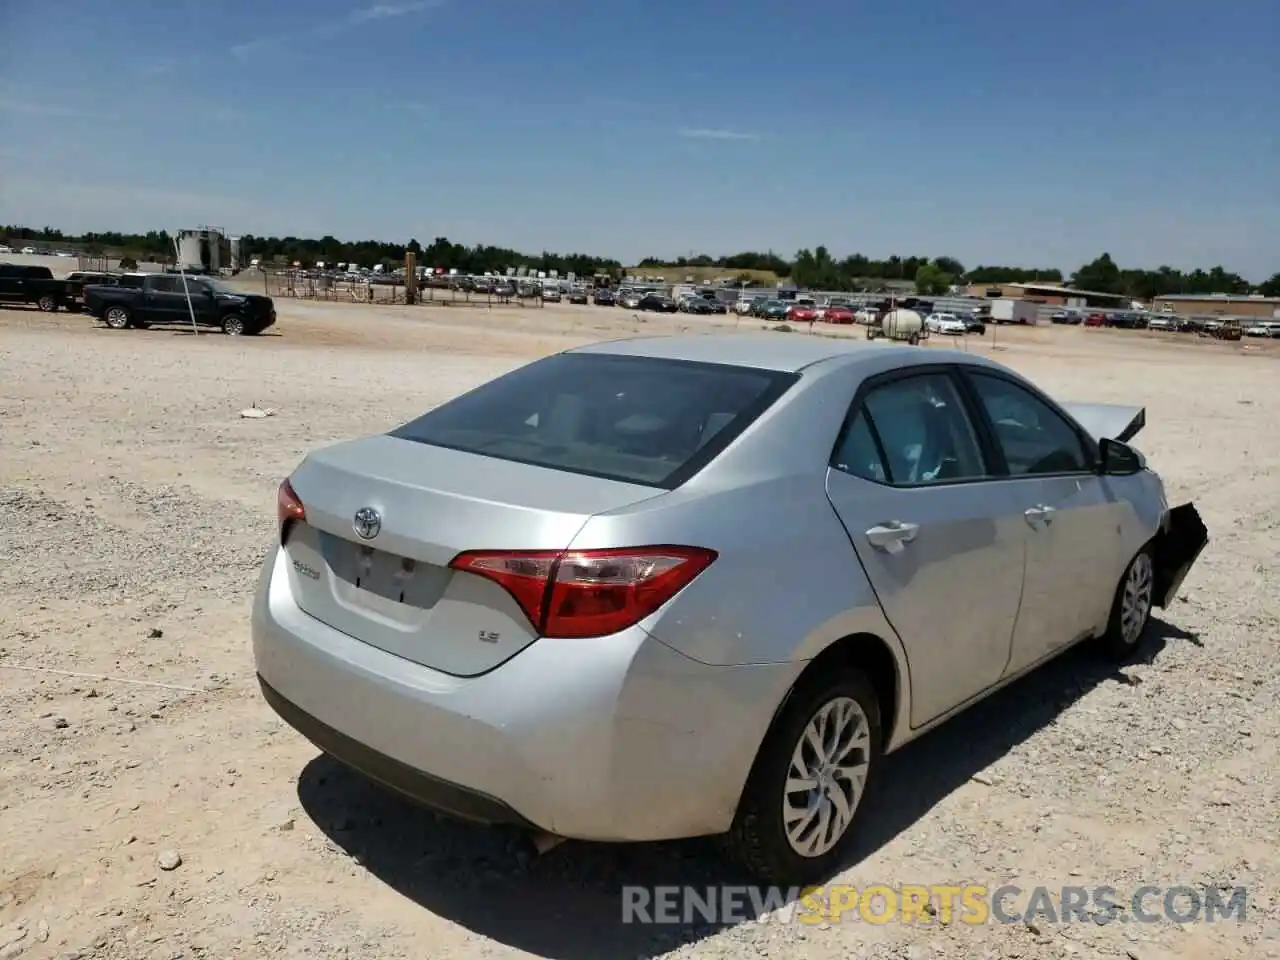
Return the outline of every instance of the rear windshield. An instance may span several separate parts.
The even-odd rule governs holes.
[[[390,433],[395,437],[501,459],[672,490],[698,472],[793,384],[798,375],[744,367],[599,354],[558,354],[530,364],[444,404]]]

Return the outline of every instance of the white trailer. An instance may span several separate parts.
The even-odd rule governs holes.
[[[990,301],[990,312],[991,320],[998,324],[1011,323],[1031,325],[1037,324],[1042,304],[1016,299],[997,298]]]

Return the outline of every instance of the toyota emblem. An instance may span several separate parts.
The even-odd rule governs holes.
[[[355,531],[360,538],[367,540],[373,539],[380,531],[382,522],[381,517],[377,510],[371,507],[363,507],[356,512],[353,519],[353,526]]]

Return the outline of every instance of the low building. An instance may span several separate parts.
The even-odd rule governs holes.
[[[1158,312],[1171,312],[1185,316],[1229,316],[1245,318],[1280,319],[1280,297],[1267,297],[1259,295],[1196,294],[1156,296],[1152,309]]]
[[[1059,283],[1033,283],[969,284],[967,291],[970,296],[988,299],[1006,298],[1027,300],[1048,305],[1078,308],[1094,307],[1106,309],[1122,309],[1130,307],[1130,298],[1125,295],[1083,290],[1064,286]]]

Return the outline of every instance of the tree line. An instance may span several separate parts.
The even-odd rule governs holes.
[[[802,249],[790,261],[771,251],[767,253],[746,252],[718,258],[702,255],[665,261],[655,257],[647,257],[639,262],[637,269],[704,267],[732,270],[770,272],[799,286],[816,289],[853,290],[877,281],[895,281],[914,282],[921,268],[930,268],[949,282],[985,283],[1046,281],[1062,282],[1062,272],[1055,268],[1034,268],[983,266],[968,270],[953,257],[891,256],[884,259],[873,259],[859,253],[836,260],[825,245],[812,249]],[[925,275],[937,279],[931,271]]]
[[[240,237],[241,260],[259,259],[265,263],[294,264],[310,267],[321,261],[326,264],[354,263],[368,268],[379,264],[387,268],[403,264],[406,251],[415,252],[419,266],[457,269],[460,273],[477,274],[501,272],[510,266],[588,276],[598,273],[621,275],[623,265],[616,260],[577,253],[563,254],[545,251],[534,255],[496,246],[456,244],[440,236],[424,247],[416,238],[405,244],[370,240],[347,242],[328,235],[318,239],[291,237],[264,237],[247,234]],[[174,236],[165,230],[136,234],[112,232],[71,235],[50,226],[39,230],[14,224],[0,227],[0,234],[10,246],[31,243],[68,246],[93,257],[108,255],[157,262],[171,262],[174,257]]]
[[[774,253],[744,252],[717,258],[702,255],[665,260],[651,256],[641,260],[635,269],[707,267],[741,272],[742,282],[753,282],[748,271],[767,271],[802,288],[837,291],[875,290],[888,281],[911,282],[921,293],[940,294],[955,285],[1039,282],[1063,283],[1064,275],[1060,269],[982,265],[969,269],[953,256],[895,256],[877,260],[857,253],[837,259],[825,246],[799,250],[791,260]],[[405,244],[369,240],[350,242],[334,238],[262,237],[244,234],[241,238],[241,258],[308,266],[317,262],[393,266],[403,263],[406,250],[416,253],[419,266],[455,269],[462,273],[502,272],[510,266],[585,276],[601,273],[621,278],[625,269],[618,260],[578,253],[525,253],[502,247],[458,244],[440,236],[425,247],[414,238]],[[1250,294],[1280,296],[1280,272],[1257,286],[1221,266],[1185,272],[1165,265],[1153,270],[1120,267],[1107,252],[1065,277],[1069,286],[1144,300],[1167,294]],[[13,224],[0,227],[0,234],[10,246],[28,243],[63,245],[92,256],[111,255],[139,260],[168,261],[174,257],[174,236],[163,230],[137,234],[111,232],[71,235],[52,227],[37,229]]]
[[[748,271],[770,271],[802,288],[851,291],[873,290],[886,281],[912,282],[918,292],[938,295],[959,284],[1064,283],[1079,289],[1149,300],[1157,296],[1175,294],[1222,294],[1280,296],[1280,272],[1257,286],[1223,267],[1182,271],[1165,265],[1153,270],[1119,267],[1107,252],[1065,277],[1060,269],[981,265],[970,270],[954,257],[901,256],[873,259],[857,253],[837,260],[825,246],[800,250],[791,261],[773,252],[763,253],[748,252],[717,258],[701,255],[666,261],[651,256],[638,264],[641,269],[700,267]],[[749,275],[743,274],[742,281],[749,282]]]

